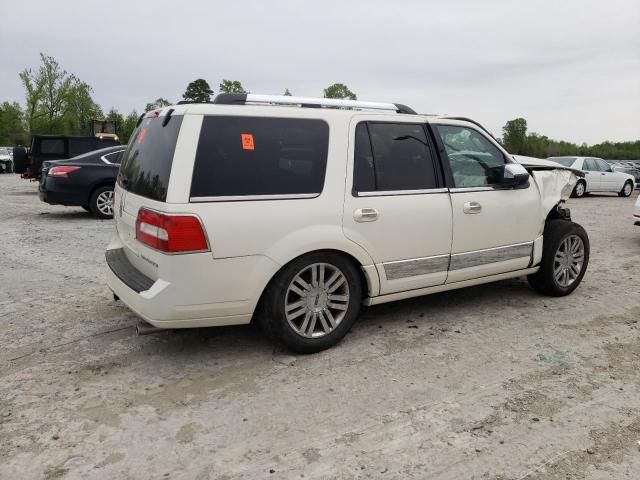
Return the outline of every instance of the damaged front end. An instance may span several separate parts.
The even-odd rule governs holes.
[[[570,212],[568,208],[564,207],[564,203],[571,195],[579,177],[584,177],[584,172],[561,165],[551,161],[530,157],[513,155],[513,158],[527,169],[534,180],[539,190],[542,204],[542,213],[546,219],[550,212],[555,212],[559,218],[570,220]]]

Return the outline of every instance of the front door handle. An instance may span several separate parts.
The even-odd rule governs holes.
[[[477,202],[465,202],[463,206],[463,210],[465,214],[475,214],[480,213],[482,209],[481,205]]]
[[[378,210],[374,208],[364,207],[366,208],[361,208],[354,211],[354,220],[359,223],[367,222],[371,222],[377,220],[378,216]]]

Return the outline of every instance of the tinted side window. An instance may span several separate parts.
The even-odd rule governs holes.
[[[103,156],[107,161],[113,164],[120,164],[123,152],[124,151],[117,151],[119,152],[110,153]]]
[[[94,150],[96,148],[95,144],[95,140],[92,138],[69,138],[69,156],[72,157]]]
[[[40,145],[40,153],[44,155],[65,155],[64,139],[42,139]]]
[[[438,187],[434,158],[423,124],[394,123],[380,123],[368,122],[359,124],[356,129],[356,135],[354,165],[354,190],[359,192],[372,191],[389,191],[430,189]]]
[[[477,131],[471,128],[458,126],[447,126],[441,125],[436,127],[445,148],[456,187],[480,187],[493,185],[498,183],[500,173],[506,162],[504,155],[494,144]]]
[[[204,116],[196,157],[191,188],[191,197],[211,197],[302,194],[318,195],[323,189],[328,152],[329,126],[322,120],[306,119],[250,117]]]

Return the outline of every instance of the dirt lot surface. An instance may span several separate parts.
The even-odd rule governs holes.
[[[134,335],[135,316],[114,300],[105,284],[104,250],[112,233],[112,222],[95,220],[79,208],[50,207],[37,199],[35,184],[0,174],[0,479],[103,478],[107,479],[366,478],[403,479],[638,479],[640,473],[640,228],[631,224],[632,201],[609,194],[570,201],[574,219],[586,227],[592,242],[592,257],[585,280],[573,295],[563,298],[543,298],[529,289],[524,278],[365,309],[360,320],[339,347],[312,356],[296,356],[271,344],[253,326],[168,332],[139,338]]]

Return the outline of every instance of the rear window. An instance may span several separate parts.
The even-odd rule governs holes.
[[[571,167],[575,161],[577,157],[551,157],[547,159],[554,162],[555,162],[567,167]]]
[[[329,126],[323,120],[282,118],[206,116],[203,121],[195,162],[191,190],[191,198],[220,197],[284,196],[292,195],[313,197],[321,193],[324,182],[327,159],[329,135]]]
[[[176,143],[183,116],[172,116],[166,126],[162,126],[165,117],[145,118],[141,124],[134,133],[122,158],[121,166],[118,176],[118,184],[127,191],[158,201],[165,201],[170,174]]]

